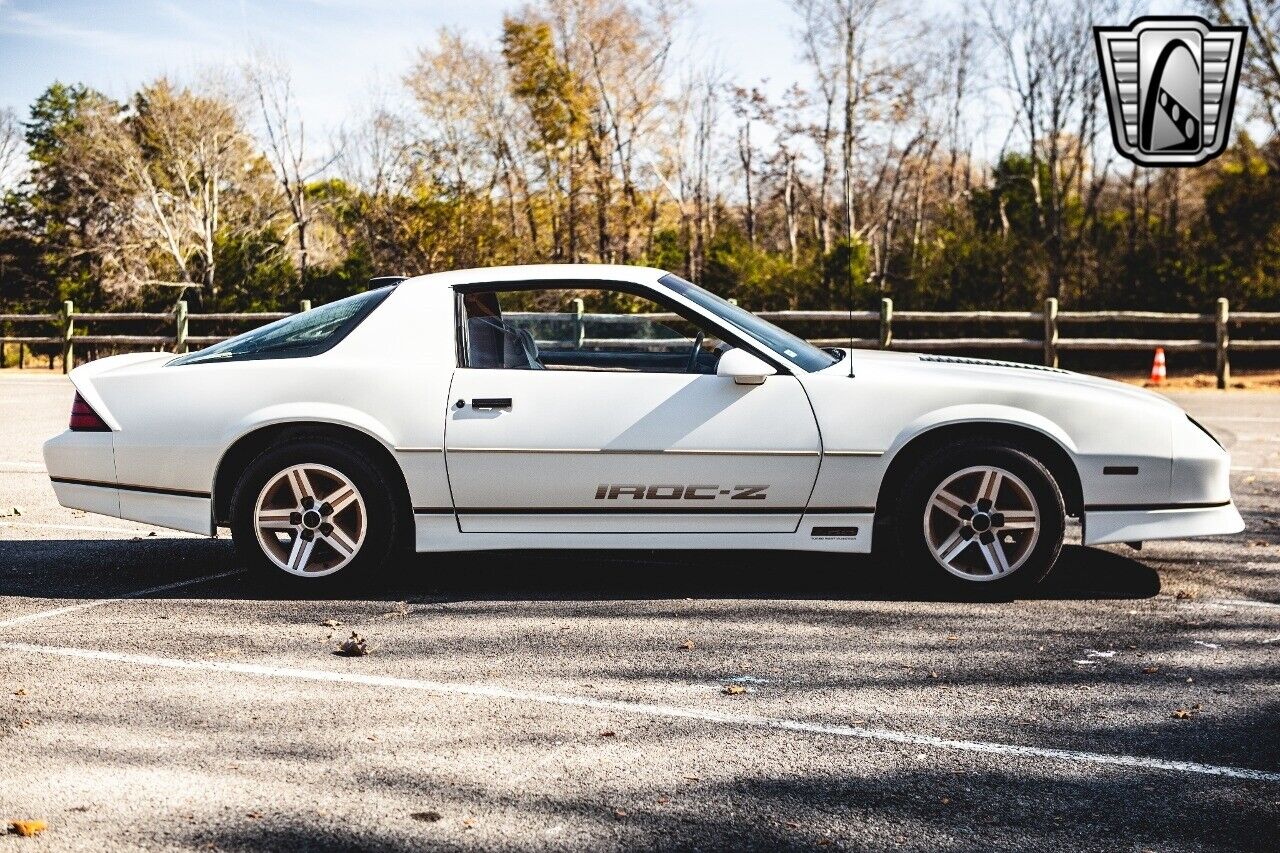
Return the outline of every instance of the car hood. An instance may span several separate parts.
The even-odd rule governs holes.
[[[946,383],[961,379],[1004,387],[1019,387],[1041,393],[1052,393],[1052,389],[1070,386],[1074,389],[1084,388],[1115,399],[1122,398],[1134,404],[1145,404],[1173,410],[1179,407],[1165,397],[1145,389],[1108,379],[1040,365],[944,355],[875,350],[846,350],[846,357],[822,373],[830,375],[851,370],[856,377],[860,370],[871,372],[884,369],[910,374],[922,381],[934,383]]]

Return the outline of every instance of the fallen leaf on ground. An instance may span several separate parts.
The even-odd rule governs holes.
[[[958,642],[959,638],[956,636],[949,636],[945,638],[947,642]]]
[[[614,809],[614,813],[616,817],[621,818],[626,817],[628,813],[623,809]]]
[[[439,812],[433,811],[426,811],[422,812],[415,812],[410,815],[411,818],[418,821],[432,823],[440,821],[443,817]]]
[[[369,654],[366,638],[353,631],[351,637],[342,643],[335,652],[336,655],[351,657],[364,656]]]
[[[745,687],[737,684],[729,684],[722,689],[722,693],[729,695],[737,695],[747,692]]]
[[[670,799],[666,797],[660,797],[656,799],[656,803],[665,805],[669,803]]]
[[[20,688],[14,691],[13,695],[18,696],[24,696],[28,695],[25,688]]]
[[[1155,666],[1151,666],[1143,668],[1142,672],[1146,674],[1154,674],[1159,672],[1159,667]]]
[[[796,829],[800,828],[801,824],[795,821],[786,821],[785,825],[792,829]]]
[[[477,823],[476,819],[471,817],[463,819],[462,823],[465,829],[471,829],[475,827]]]
[[[690,640],[686,640],[680,644],[679,648],[683,650],[691,650],[695,648],[694,643]]]
[[[1172,718],[1182,720],[1188,719],[1192,716],[1191,712],[1186,709],[1178,708],[1173,711],[1171,715]]]
[[[320,623],[324,627],[334,628],[342,626],[343,624],[340,620],[332,619],[327,619]]]
[[[11,834],[15,834],[24,837],[33,837],[46,831],[48,827],[47,822],[39,820],[9,820],[7,826],[7,831]]]
[[[599,736],[607,738],[616,737],[616,732],[610,730],[600,732]]]

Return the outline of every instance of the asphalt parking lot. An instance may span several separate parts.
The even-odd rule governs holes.
[[[359,600],[279,600],[239,572],[231,545],[58,508],[40,462],[39,443],[65,425],[72,391],[64,378],[4,372],[0,385],[0,820],[41,819],[49,829],[39,837],[0,836],[0,851],[137,849],[810,849],[1275,850],[1280,839],[1280,394],[1195,392],[1173,395],[1233,450],[1235,494],[1249,529],[1234,538],[1067,550],[1056,574],[1035,598],[1003,602],[937,601],[871,560],[791,554],[502,554],[414,558],[396,583]],[[332,649],[354,629],[374,648],[363,658],[335,657]]]

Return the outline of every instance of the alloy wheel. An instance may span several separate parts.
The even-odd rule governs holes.
[[[928,547],[939,564],[951,574],[969,581],[992,581],[1009,575],[1024,564],[1035,548],[1040,533],[1040,514],[1032,492],[1022,480],[1008,471],[995,466],[973,466],[954,473],[935,489],[924,510],[923,529]]]
[[[334,573],[350,563],[362,546],[367,532],[368,516],[363,498],[351,480],[340,471],[325,465],[310,463],[290,466],[269,479],[259,493],[254,510],[254,528],[263,551],[278,568],[297,576],[318,577]]]

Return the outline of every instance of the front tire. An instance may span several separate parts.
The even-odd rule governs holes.
[[[1049,471],[1037,460],[1015,447],[999,444],[960,442],[944,447],[925,459],[909,476],[893,516],[893,532],[899,554],[908,565],[921,567],[937,582],[953,588],[1012,589],[1030,587],[1044,579],[1058,560],[1065,532],[1065,507],[1061,491]]]
[[[268,448],[247,467],[232,496],[232,536],[241,557],[260,577],[311,587],[373,577],[385,570],[398,539],[398,517],[392,496],[394,492],[381,469],[342,443],[314,437]]]

